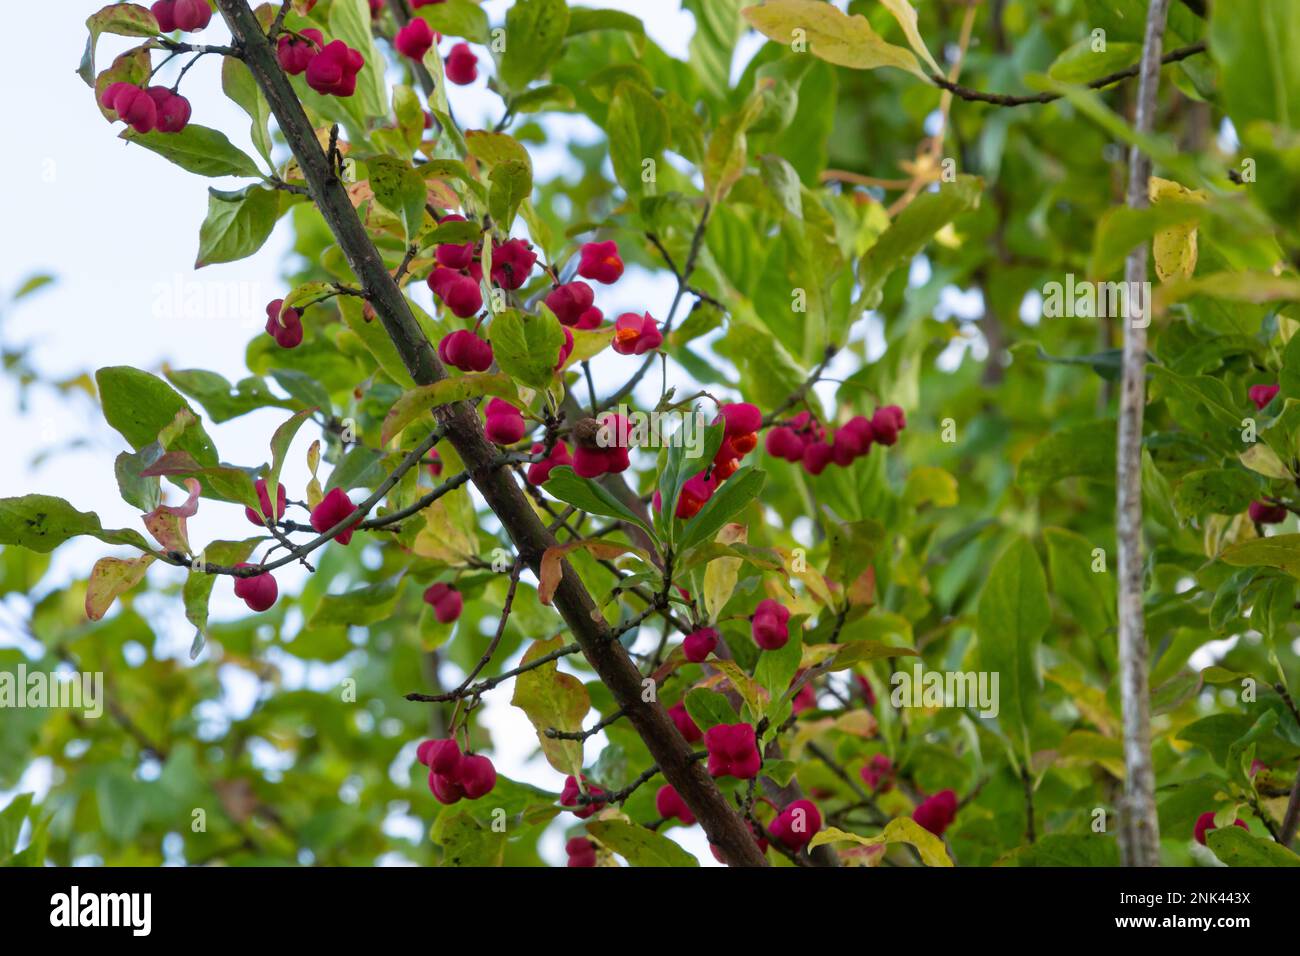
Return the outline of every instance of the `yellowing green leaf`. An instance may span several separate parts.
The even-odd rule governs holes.
[[[1198,257],[1197,224],[1194,220],[1158,231],[1153,237],[1153,254],[1157,275],[1163,281],[1173,278],[1189,278],[1194,273]],[[1180,203],[1205,202],[1207,197],[1203,191],[1189,189],[1176,182],[1152,176],[1149,181],[1148,188],[1150,201],[1156,206],[1164,202]]]
[[[552,727],[562,731],[575,732],[582,729],[582,722],[591,705],[586,687],[576,677],[559,671],[557,662],[553,661],[524,672],[517,677],[511,703],[524,711],[536,729],[541,747],[547,760],[558,772],[578,777],[583,771],[583,749],[581,741],[550,738],[544,731]],[[526,665],[559,649],[565,642],[561,635],[548,640],[534,642],[520,664]]]
[[[915,56],[908,50],[889,43],[877,34],[865,17],[859,15],[847,16],[832,5],[821,0],[770,0],[761,6],[748,7],[741,12],[757,30],[772,40],[798,50],[803,43],[813,55],[836,65],[865,70],[887,67],[903,69],[922,79],[927,79]]]
[[[949,867],[954,866],[942,840],[922,827],[909,817],[900,817],[890,821],[878,836],[866,837],[832,827],[826,828],[817,833],[809,844],[810,848],[837,842],[850,842],[866,847],[882,846],[904,842],[915,847],[925,865],[933,867]]]
[[[139,583],[155,559],[151,553],[132,559],[104,558],[97,561],[93,567],[87,587],[85,608],[88,618],[93,621],[100,620],[119,596]]]

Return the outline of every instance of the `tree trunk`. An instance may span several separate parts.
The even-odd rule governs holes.
[[[329,226],[361,286],[415,382],[425,386],[448,376],[358,217],[343,186],[334,173],[265,33],[245,0],[218,0],[217,4],[299,164],[312,197]],[[728,803],[658,702],[642,700],[642,677],[621,644],[611,638],[603,616],[575,571],[564,561],[563,575],[553,600],[586,657],[645,742],[667,781],[679,791],[709,837],[733,865],[763,866],[767,865],[744,821]],[[523,560],[536,571],[546,549],[556,544],[510,473],[496,463],[497,449],[486,440],[475,409],[466,402],[438,408],[435,413],[489,506],[505,527]]]
[[[1119,653],[1126,781],[1118,836],[1125,866],[1157,866],[1159,862],[1159,839],[1151,748],[1148,649],[1144,627],[1141,471],[1146,378],[1147,329],[1150,319],[1150,296],[1140,296],[1141,312],[1134,315],[1132,295],[1125,323],[1117,457],[1117,518],[1119,583],[1118,596]],[[1169,0],[1150,0],[1145,30],[1135,124],[1138,134],[1149,134],[1153,128],[1162,51]],[[1136,210],[1147,207],[1151,160],[1136,146],[1130,150],[1128,205]],[[1144,243],[1133,250],[1126,261],[1125,276],[1129,289],[1146,288],[1148,273],[1147,249]]]

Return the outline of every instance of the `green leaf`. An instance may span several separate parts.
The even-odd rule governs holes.
[[[1008,737],[1022,745],[1021,752],[1027,760],[1030,754],[1029,734],[1039,702],[1041,679],[1038,656],[1040,644],[1051,620],[1046,579],[1038,555],[1029,540],[1018,536],[994,565],[979,599],[977,621],[981,670],[999,674],[1001,705],[999,719]]]
[[[1156,234],[1172,228],[1198,224],[1206,212],[1203,204],[1188,202],[1169,202],[1138,209],[1122,206],[1109,210],[1098,220],[1089,265],[1089,275],[1103,277],[1114,275],[1121,269],[1128,254],[1138,245],[1151,241]]]
[[[146,37],[158,35],[160,31],[157,20],[149,9],[141,5],[132,3],[118,3],[108,5],[90,16],[85,22],[89,34],[84,54],[77,73],[89,86],[95,86],[95,54],[99,37],[105,33],[125,36]]]
[[[377,201],[402,221],[408,241],[419,233],[424,221],[426,200],[426,188],[423,178],[407,163],[394,157],[382,156],[371,157],[367,162],[370,183]]]
[[[208,265],[241,260],[258,251],[269,237],[279,216],[280,200],[275,190],[254,186],[238,192],[225,192],[210,188],[208,212],[200,230],[200,245],[195,268],[201,268]]]
[[[1120,863],[1118,843],[1114,838],[1101,834],[1043,834],[1034,845],[1020,848],[1000,860],[1000,865],[1013,865],[1021,867],[1118,867]]]
[[[797,219],[802,219],[803,215],[801,185],[798,174],[788,161],[779,155],[769,154],[760,157],[760,166],[764,183],[784,210]]]
[[[1086,37],[1073,44],[1057,56],[1048,70],[1048,75],[1053,79],[1065,83],[1085,84],[1139,63],[1141,58],[1141,44],[1106,41],[1102,50],[1094,50],[1094,39]]]
[[[1252,567],[1259,566],[1275,568],[1300,578],[1300,534],[1291,533],[1247,540],[1231,545],[1221,553],[1220,558],[1227,564],[1239,567]]]
[[[695,517],[685,523],[685,529],[678,544],[680,549],[684,550],[703,541],[710,540],[721,527],[758,497],[766,481],[766,473],[751,465],[740,469],[724,482]]]
[[[142,476],[192,477],[199,480],[205,497],[235,502],[247,507],[254,507],[258,504],[252,470],[222,465],[205,467],[198,464],[186,451],[172,451],[164,454],[141,472]]]
[[[258,377],[248,377],[233,386],[223,375],[202,369],[174,370],[168,369],[165,373],[169,381],[183,393],[198,402],[213,421],[218,424],[266,407],[287,407],[287,403],[273,395]]]
[[[645,31],[642,21],[634,15],[622,11],[576,7],[570,10],[567,34],[570,37],[594,31],[613,30],[625,32],[643,40]]]
[[[437,32],[447,36],[461,37],[475,43],[487,45],[490,39],[490,25],[486,12],[474,0],[443,0],[443,2],[422,7],[414,13],[425,20]]]
[[[1047,548],[1053,592],[1069,613],[1091,637],[1098,638],[1113,625],[1116,605],[1115,594],[1115,578],[1107,571],[1094,571],[1094,545],[1080,534],[1061,528],[1050,527],[1043,530],[1044,538]]]
[[[715,458],[725,436],[725,428],[719,423],[705,428],[704,440],[698,453],[687,457],[687,447],[684,441],[671,443],[666,452],[664,466],[658,482],[661,506],[657,522],[671,529],[668,536],[671,543],[674,537],[672,530],[677,526],[670,516],[675,515],[681,491],[687,481],[710,466]]]
[[[797,626],[791,626],[791,637],[782,648],[775,650],[767,650],[760,654],[758,662],[754,670],[754,678],[762,686],[768,690],[772,698],[767,711],[770,715],[783,700],[799,667],[803,651],[803,643],[801,632]]]
[[[153,132],[142,134],[130,129],[123,132],[121,138],[155,152],[189,172],[208,177],[232,177],[260,178],[261,174],[252,158],[234,146],[222,132],[195,124],[191,124],[179,133]]]
[[[0,863],[2,863],[16,851],[22,828],[32,804],[33,793],[22,793],[14,797],[0,814]]]
[[[394,403],[384,421],[381,436],[381,443],[386,445],[416,419],[435,408],[455,402],[487,395],[496,396],[517,405],[520,401],[517,388],[507,374],[467,373],[407,391]]]
[[[741,722],[739,717],[725,695],[705,688],[696,688],[689,691],[682,701],[690,717],[702,732],[719,725],[731,725]]]
[[[687,867],[698,866],[698,861],[690,854],[673,841],[658,833],[637,825],[619,820],[591,820],[587,825],[587,831],[592,838],[611,851],[621,856],[633,867]]]
[[[1223,863],[1230,867],[1300,867],[1300,856],[1273,840],[1257,837],[1234,825],[1213,829],[1206,836],[1207,845]]]
[[[590,514],[615,518],[639,526],[654,538],[654,533],[648,524],[604,487],[596,482],[577,476],[570,466],[554,468],[544,487],[549,494]]]
[[[210,598],[218,576],[197,570],[191,570],[182,587],[182,596],[186,617],[197,630],[191,645],[190,660],[196,659],[206,643]],[[204,548],[200,557],[206,562],[229,566],[246,562],[261,539],[252,538],[242,541],[212,541]]]
[[[1231,747],[1251,729],[1252,720],[1244,714],[1211,714],[1186,726],[1178,732],[1177,739],[1196,745],[1209,753],[1215,762],[1222,765],[1226,764]]]
[[[1253,120],[1264,120],[1293,129],[1300,128],[1300,65],[1293,53],[1300,41],[1300,4],[1287,0],[1235,0],[1212,4],[1208,40],[1210,54],[1219,67],[1219,80],[1227,113],[1240,129]]]
[[[532,190],[532,171],[530,165],[516,160],[500,164],[493,168],[490,175],[489,208],[493,221],[503,229],[508,231],[515,219],[521,204],[529,198]]]
[[[295,414],[277,428],[273,434],[270,443],[272,455],[272,463],[266,479],[268,488],[273,493],[280,481],[280,475],[292,441],[303,424],[311,418],[316,409],[305,409]]]
[[[442,866],[455,867],[500,867],[504,862],[508,836],[505,831],[481,824],[468,812],[440,815],[432,834],[432,841],[443,848]]]
[[[508,134],[482,130],[471,130],[466,133],[466,145],[471,155],[490,167],[512,161],[518,161],[531,166],[531,158],[525,146]]]
[[[1102,481],[1113,481],[1115,474],[1116,448],[1115,425],[1114,421],[1094,421],[1064,427],[1050,434],[1031,449],[1022,459],[1017,475],[1017,483],[1031,494],[1039,493],[1058,481],[1071,477],[1085,477]]]
[[[1241,469],[1204,469],[1187,473],[1174,488],[1174,506],[1183,518],[1200,518],[1210,514],[1235,515],[1244,512],[1252,501],[1261,493],[1261,485],[1253,475]]]
[[[39,273],[30,276],[22,282],[13,294],[12,301],[17,302],[56,282],[55,276],[49,274]]]
[[[570,13],[565,0],[517,0],[506,13],[505,26],[505,49],[500,58],[499,75],[508,90],[518,92],[526,88],[530,82],[544,74],[559,53],[568,30]]]
[[[959,175],[953,183],[942,183],[937,191],[923,193],[904,209],[867,251],[860,262],[859,275],[863,287],[859,302],[866,308],[874,308],[879,304],[884,283],[895,270],[908,264],[930,241],[934,235],[960,215],[978,207],[983,186],[982,179],[968,175]]]
[[[155,442],[161,433],[176,420],[178,412],[189,412],[182,430],[166,444],[168,448],[187,452],[203,467],[218,465],[217,451],[190,407],[180,395],[162,380],[146,372],[125,365],[99,369],[95,375],[105,418],[126,440],[137,451]]]
[[[241,60],[234,57],[227,56],[222,58],[222,88],[225,95],[243,109],[251,118],[250,138],[269,168],[273,167],[272,142],[269,130],[271,112],[269,104],[248,67]]]
[[[656,160],[667,142],[669,134],[669,120],[665,109],[654,95],[639,84],[624,81],[617,85],[607,114],[606,125],[609,153],[616,180],[632,195],[639,195],[646,191],[642,176],[645,160]]]
[[[47,553],[71,538],[84,535],[94,537],[108,544],[129,545],[148,552],[151,548],[141,534],[132,530],[104,530],[96,514],[77,511],[73,506],[63,499],[51,496],[32,494],[20,497],[0,499],[0,545],[16,545],[41,553]]]
[[[423,249],[442,244],[454,244],[461,245],[472,242],[477,242],[482,236],[482,227],[477,223],[470,221],[455,221],[438,224],[428,224],[418,238],[419,245]]]
[[[495,315],[490,326],[489,335],[495,359],[501,370],[521,384],[540,390],[548,389],[554,379],[556,365],[565,340],[559,321],[543,306],[538,315],[508,309]]]
[[[398,587],[390,583],[380,583],[350,590],[340,594],[328,594],[323,597],[306,625],[310,629],[342,625],[351,626],[367,626],[386,619],[392,615],[398,596]]]
[[[571,733],[582,730],[582,721],[592,705],[586,687],[576,677],[559,671],[557,662],[552,661],[521,673],[516,679],[511,704],[523,710],[536,730],[543,753],[552,767],[559,772],[579,777],[584,766],[582,741],[551,738],[545,732],[548,727]],[[523,666],[558,650],[565,644],[565,634],[534,642],[521,660]]]

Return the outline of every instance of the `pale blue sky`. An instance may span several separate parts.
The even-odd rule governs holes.
[[[243,362],[246,342],[264,324],[264,303],[285,293],[280,270],[291,237],[282,223],[262,251],[244,261],[194,270],[198,231],[206,209],[206,187],[235,185],[194,177],[147,151],[127,147],[96,109],[91,91],[74,72],[85,44],[84,19],[103,4],[99,0],[42,4],[42,42],[11,44],[0,62],[0,85],[27,94],[8,97],[11,147],[0,153],[6,227],[0,239],[0,301],[33,272],[54,272],[59,282],[0,315],[0,342],[31,344],[35,365],[49,376],[70,376],[110,365],[212,369],[234,381],[246,374]],[[98,511],[106,526],[139,528],[139,515],[118,496],[111,463],[123,444],[88,399],[68,402],[34,390],[27,414],[17,415],[17,392],[8,379],[0,379],[0,406],[8,423],[8,453],[0,458],[0,497],[39,492],[65,497],[81,509]],[[537,738],[522,714],[508,706],[512,688],[506,684],[492,696],[484,718],[497,743],[493,757],[502,773],[559,789],[560,778],[534,754]],[[206,57],[186,77],[182,91],[193,103],[193,122],[220,129],[251,155],[247,117],[220,94],[218,58]],[[209,428],[225,460],[249,465],[266,459],[266,441],[284,413],[261,411]],[[641,15],[652,38],[670,52],[684,57],[694,21],[671,0],[609,0],[595,5]],[[624,307],[664,314],[673,290],[666,276],[630,273],[601,303],[607,313]],[[154,597],[145,608],[157,630],[157,652],[184,659],[193,633],[177,602]],[[453,106],[467,128],[496,120],[501,104],[480,82],[452,92]],[[85,539],[60,548],[46,585],[85,574],[105,546]],[[195,542],[230,535],[231,521],[244,522],[234,508],[206,503],[189,525]],[[229,668],[222,708],[237,715],[251,706],[253,683]],[[334,687],[347,666],[301,668],[286,659],[288,681]],[[313,436],[304,428],[284,474],[290,487],[301,488],[307,479],[303,456]],[[553,139],[600,137],[584,119],[548,120]],[[219,585],[212,600],[214,619],[245,613],[228,588]],[[700,829],[671,833],[707,865],[714,863]],[[100,69],[136,41],[106,35],[99,44]],[[564,167],[563,149],[549,146],[536,157],[540,177]],[[23,783],[26,789],[47,787],[49,768],[37,766]],[[211,44],[229,39],[218,17],[201,38]],[[556,833],[545,845],[552,862],[563,862],[562,838]],[[395,818],[393,827],[418,835],[424,820]],[[501,22],[507,2],[491,0],[484,5],[495,24]],[[0,646],[23,643],[0,618]],[[279,573],[281,588],[296,589],[298,568]],[[598,754],[604,735],[589,742],[589,759]],[[54,453],[73,442],[85,442],[81,449]],[[174,76],[175,63],[161,77]]]

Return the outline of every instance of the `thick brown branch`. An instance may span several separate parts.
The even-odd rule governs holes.
[[[218,0],[218,7],[245,54],[245,58],[301,168],[311,194],[414,382],[426,385],[445,379],[447,374],[358,217],[342,183],[337,179],[315,136],[314,130],[246,0]],[[593,668],[646,743],[651,755],[700,821],[711,843],[718,845],[734,865],[767,865],[746,826],[693,755],[692,750],[658,702],[642,700],[642,677],[621,643],[609,639],[609,630],[598,607],[571,565],[562,561],[562,576],[553,600]],[[547,549],[556,544],[508,470],[497,464],[497,450],[487,441],[473,405],[462,402],[435,411],[482,496],[514,541],[519,557],[536,572]]]

